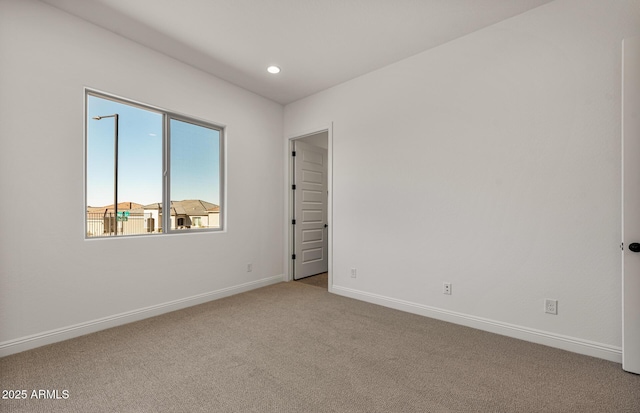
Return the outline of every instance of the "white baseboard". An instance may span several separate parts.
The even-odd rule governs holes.
[[[125,324],[196,305],[277,283],[284,281],[284,274],[268,278],[193,296],[106,317],[32,335],[0,343],[0,357],[6,356],[42,346],[54,343]]]
[[[455,312],[397,299],[333,285],[329,291],[340,295],[383,306],[444,321],[466,326],[489,332],[548,346],[619,363],[622,363],[622,348],[608,345],[515,325]]]

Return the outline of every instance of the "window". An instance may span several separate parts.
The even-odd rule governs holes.
[[[86,238],[192,231],[200,232],[222,229],[223,128],[219,126],[145,105],[131,102],[93,91],[86,91],[85,173],[86,193]]]

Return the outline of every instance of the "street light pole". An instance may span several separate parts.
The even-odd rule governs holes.
[[[96,116],[92,119],[99,120],[106,118],[114,118],[114,222],[115,226],[114,231],[114,236],[117,236],[118,221],[117,218],[118,207],[117,203],[118,187],[118,156],[119,126],[119,114],[115,113],[117,114],[102,116]]]

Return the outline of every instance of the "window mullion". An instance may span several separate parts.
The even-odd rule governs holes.
[[[163,228],[163,232],[167,233],[171,231],[171,213],[170,190],[170,126],[169,128],[170,122],[169,116],[165,113],[163,116],[163,211],[167,211],[163,215],[162,220]]]

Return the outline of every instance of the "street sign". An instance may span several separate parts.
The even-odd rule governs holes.
[[[117,219],[118,222],[124,222],[128,221],[128,217],[126,216],[118,216]]]

